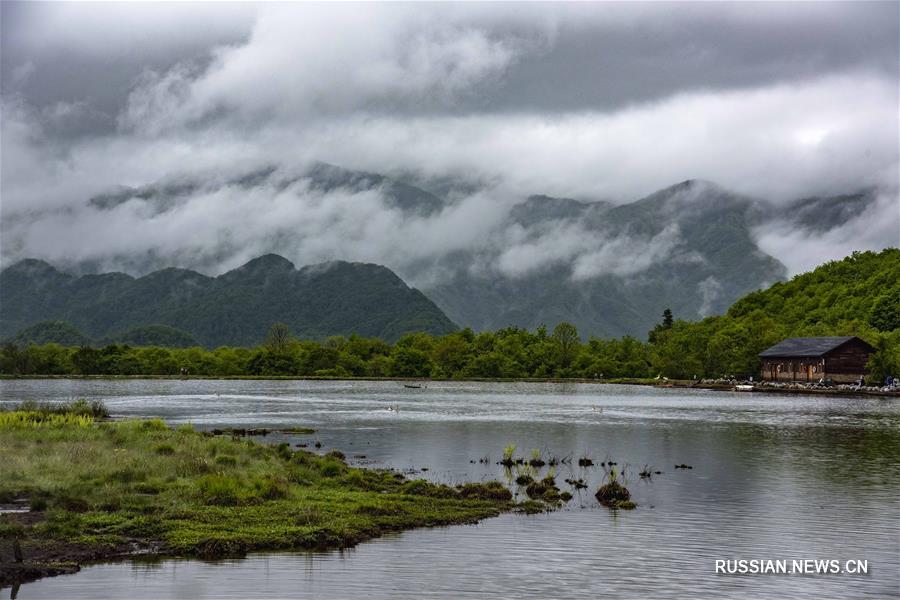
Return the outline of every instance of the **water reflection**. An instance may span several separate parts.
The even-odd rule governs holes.
[[[161,416],[172,423],[190,422],[201,428],[313,426],[315,435],[273,434],[265,440],[323,444],[322,451],[338,448],[359,465],[395,468],[447,483],[510,477],[498,463],[505,445],[515,443],[521,456],[537,448],[544,456],[573,457],[554,466],[559,487],[575,494],[565,510],[540,516],[506,515],[475,526],[413,531],[376,540],[344,553],[254,555],[244,560],[210,563],[176,560],[98,565],[73,576],[44,580],[21,587],[19,598],[293,597],[346,598],[364,594],[372,598],[467,597],[774,597],[896,597],[900,589],[900,506],[897,483],[900,471],[900,403],[872,398],[790,397],[600,385],[433,383],[426,389],[407,389],[394,382],[183,381],[2,381],[0,403],[85,397],[103,399],[117,416]],[[716,558],[812,558],[869,559],[869,576],[715,576]],[[638,510],[616,513],[601,508],[592,496],[604,473],[599,463],[611,460],[623,467]],[[647,480],[637,475],[645,463],[663,472]],[[590,487],[576,491],[562,481],[583,478]],[[578,467],[577,457],[590,456],[596,467]],[[673,468],[681,462],[694,466],[690,471]]]

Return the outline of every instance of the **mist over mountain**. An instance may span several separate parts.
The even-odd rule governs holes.
[[[17,311],[15,294],[0,307],[6,336],[37,320],[66,319],[98,338],[133,327],[162,323],[187,331],[205,344],[258,342],[267,324],[260,319],[241,317],[248,325],[212,325],[237,321],[229,311],[267,315],[273,320],[291,320],[297,334],[311,337],[350,332],[394,338],[417,322],[398,313],[399,327],[385,324],[394,318],[385,312],[377,325],[326,307],[344,292],[362,298],[376,266],[331,268],[331,284],[337,272],[346,272],[341,286],[327,285],[330,300],[319,302],[324,279],[313,280],[311,266],[296,273],[287,258],[257,258],[216,278],[172,266],[173,262],[212,273],[238,261],[245,261],[248,248],[242,241],[253,239],[252,251],[273,253],[294,259],[380,261],[422,291],[447,317],[423,307],[422,329],[436,331],[454,324],[487,331],[512,325],[529,328],[571,320],[583,335],[643,337],[668,307],[680,318],[693,319],[724,312],[738,297],[786,278],[792,270],[780,260],[794,257],[768,254],[759,244],[759,232],[785,232],[823,238],[866,221],[881,200],[876,188],[833,197],[808,197],[779,204],[734,193],[705,180],[686,180],[629,203],[535,195],[497,200],[490,219],[470,219],[471,188],[459,196],[452,192],[474,182],[434,186],[448,196],[427,190],[428,180],[400,179],[313,162],[290,169],[268,166],[228,176],[177,178],[135,188],[121,186],[85,200],[95,219],[115,223],[123,214],[138,213],[153,220],[178,219],[216,201],[250,198],[275,212],[225,232],[198,224],[185,239],[168,239],[170,252],[125,253],[96,259],[62,261],[66,267],[85,276],[74,280],[42,263],[28,261],[3,274],[9,291],[14,273],[34,272],[41,286],[63,286],[71,300],[25,318]],[[135,307],[120,322],[100,315],[112,306]],[[111,267],[139,274],[161,269],[136,279],[122,273],[91,274]],[[290,306],[297,301],[303,306],[318,303],[314,317]],[[274,288],[267,284],[274,277],[285,281]],[[76,317],[76,306],[93,314]],[[38,304],[54,302],[46,294]],[[417,297],[415,306],[429,302]]]
[[[572,320],[587,335],[643,334],[667,305],[685,319],[720,312],[742,293],[852,253],[900,245],[900,6],[896,3],[650,3],[404,4],[255,3],[233,7],[164,3],[107,5],[1,2],[0,123],[4,152],[0,167],[0,268],[34,257],[77,275],[121,272],[137,278],[170,267],[218,276],[272,252],[298,265],[342,261],[383,265],[434,300],[459,325],[480,328]],[[198,277],[182,273],[172,283],[179,289]],[[102,286],[120,285],[114,276],[102,275]]]
[[[26,328],[49,320],[69,323],[94,340],[103,342],[142,343],[151,340],[162,345],[183,346],[198,343],[208,347],[223,345],[255,345],[262,342],[271,323],[284,321],[297,337],[321,340],[328,336],[357,334],[395,340],[404,333],[422,331],[443,335],[457,328],[426,296],[411,288],[387,268],[371,264],[335,262],[296,269],[286,258],[266,254],[218,277],[209,277],[190,270],[168,268],[137,278],[121,273],[74,276],[60,271],[42,261],[30,259],[12,265],[0,272],[0,339],[18,334],[22,341],[41,340],[51,328],[57,337],[60,327],[50,323],[31,331]],[[66,330],[66,339],[79,337],[76,333]]]

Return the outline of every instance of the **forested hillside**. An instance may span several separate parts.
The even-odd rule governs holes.
[[[858,335],[881,350],[879,358],[888,362],[873,369],[873,377],[900,370],[900,249],[891,248],[878,253],[870,252],[856,253],[842,260],[827,263],[810,272],[799,275],[789,281],[777,283],[768,289],[751,293],[738,300],[724,315],[693,322],[677,321],[669,328],[659,327],[650,334],[655,355],[654,366],[670,376],[690,377],[694,374],[716,375],[729,373],[752,374],[759,370],[758,352],[786,337],[838,335]]]
[[[874,382],[889,374],[900,375],[900,249],[890,249],[877,253],[859,253],[742,298],[724,315],[690,323],[666,314],[644,341],[628,336],[618,339],[581,338],[575,326],[564,321],[550,330],[542,326],[533,331],[515,327],[475,334],[470,328],[436,337],[427,333],[407,333],[391,344],[376,338],[333,336],[322,342],[296,340],[287,325],[272,325],[264,344],[255,348],[179,349],[109,345],[100,349],[49,344],[24,348],[8,344],[0,354],[0,370],[5,373],[157,374],[174,375],[185,369],[192,375],[269,375],[470,378],[568,378],[670,377],[681,378],[759,375],[758,352],[786,337],[824,335],[858,335],[879,348],[870,365]],[[71,329],[53,326],[72,336]]]
[[[422,331],[438,335],[454,331],[456,327],[426,296],[407,285],[389,269],[374,264],[336,262],[295,269],[293,264],[278,255],[264,255],[214,279],[190,270],[167,268],[136,279],[120,272],[77,277],[58,270],[41,260],[24,260],[0,272],[0,340],[18,336],[20,341],[52,341],[42,335],[61,328],[45,324],[32,333],[21,331],[45,321],[64,321],[79,329],[83,336],[94,341],[180,346],[195,345],[214,347],[222,345],[251,346],[263,342],[267,328],[274,322],[285,322],[299,338],[316,339],[351,333],[394,341],[405,333]],[[51,340],[72,344],[71,336]]]

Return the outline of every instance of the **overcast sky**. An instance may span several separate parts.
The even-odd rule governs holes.
[[[846,193],[873,186],[881,190],[876,212],[825,239],[763,231],[760,239],[773,253],[805,244],[804,261],[788,265],[793,272],[808,267],[821,250],[832,253],[900,244],[900,206],[897,199],[900,133],[900,2],[761,3],[443,4],[23,3],[3,1],[0,64],[2,131],[0,230],[3,265],[29,255],[57,261],[92,260],[120,266],[128,256],[157,255],[191,267],[194,254],[221,257],[215,267],[228,268],[266,245],[249,243],[245,251],[224,253],[218,244],[242,228],[261,239],[286,224],[304,233],[292,261],[343,258],[402,264],[391,238],[416,227],[416,248],[427,254],[452,251],[499,226],[509,205],[533,193],[626,203],[687,178],[709,179],[730,190],[780,203],[805,196]],[[380,173],[480,183],[478,190],[433,218],[410,224],[387,210],[354,211],[355,199],[333,198],[330,212],[300,190],[287,205],[273,193],[202,195],[161,220],[131,206],[102,213],[87,203],[90,197],[122,185],[136,186],[185,177],[227,177],[269,164],[291,170],[315,160]]]

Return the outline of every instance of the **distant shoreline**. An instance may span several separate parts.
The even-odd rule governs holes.
[[[846,397],[859,396],[870,396],[900,398],[900,391],[886,391],[878,389],[868,389],[852,390],[844,388],[780,387],[763,384],[755,384],[752,390],[736,392],[732,383],[685,380],[665,380],[634,378],[595,379],[591,378],[471,378],[459,379],[445,378],[381,377],[288,376],[263,376],[241,375],[227,376],[199,375],[186,377],[178,375],[18,375],[0,374],[0,380],[171,380],[194,381],[214,380],[227,381],[245,380],[258,381],[377,381],[411,382],[420,384],[454,382],[511,383],[595,384],[645,386],[667,389],[673,388],[730,391],[737,393],[765,393],[840,396]]]

